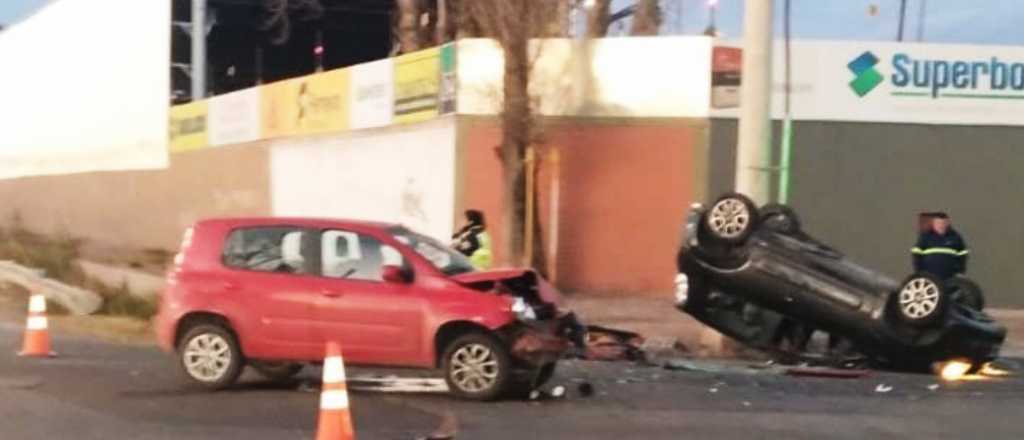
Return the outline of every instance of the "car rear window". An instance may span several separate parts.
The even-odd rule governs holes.
[[[223,252],[223,263],[228,267],[245,270],[265,272],[308,273],[307,255],[308,237],[309,232],[300,228],[283,226],[257,227],[235,229],[230,233],[225,242]]]

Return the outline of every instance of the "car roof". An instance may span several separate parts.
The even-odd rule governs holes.
[[[276,226],[291,226],[315,228],[336,228],[366,231],[373,230],[381,231],[401,226],[397,223],[393,223],[373,221],[330,218],[262,216],[264,217],[236,217],[204,219],[196,222],[196,226],[201,228],[205,226],[217,226],[230,228],[241,227]]]

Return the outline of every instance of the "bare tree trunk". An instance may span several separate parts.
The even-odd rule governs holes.
[[[419,25],[421,12],[419,0],[396,0],[398,15],[396,26],[396,30],[401,54],[415,51],[421,49],[421,38]]]
[[[587,25],[586,34],[588,38],[598,38],[606,36],[608,31],[610,15],[610,6],[611,0],[595,0],[593,6],[587,10]]]
[[[449,8],[449,0],[437,0],[437,6],[435,18],[434,33],[433,37],[435,45],[441,45],[451,41],[453,37],[452,30],[451,10]]]
[[[526,174],[525,154],[534,134],[534,124],[529,93],[529,79],[533,59],[529,51],[531,38],[561,32],[562,12],[566,15],[564,22],[567,29],[571,0],[460,0],[456,9],[459,35],[486,36],[497,40],[504,52],[503,93],[501,118],[502,126],[500,157],[502,162],[504,223],[500,243],[506,254],[504,264],[536,266],[538,251],[543,249],[539,233],[534,234],[534,255],[525,255],[526,207],[527,197],[535,198],[535,191],[526,189]],[[539,225],[533,223],[528,226],[536,232]]]
[[[657,35],[661,24],[662,16],[658,0],[638,0],[636,4],[636,8],[634,13],[631,31],[631,35],[638,36],[648,36]]]
[[[566,37],[570,36],[570,17],[575,0],[549,0],[557,3],[549,9],[553,13],[547,16],[543,27],[538,37]]]
[[[530,62],[528,50],[529,37],[526,33],[529,28],[522,22],[522,30],[512,29],[510,33],[521,37],[505,39],[503,46],[505,55],[502,125],[502,154],[505,194],[506,233],[508,246],[508,262],[517,265],[530,262],[524,261],[525,203],[526,198],[524,159],[526,149],[529,143],[531,118],[528,91]],[[523,5],[513,9],[514,13],[522,13]],[[510,26],[518,28],[521,24],[515,23]],[[526,21],[522,19],[509,21]]]

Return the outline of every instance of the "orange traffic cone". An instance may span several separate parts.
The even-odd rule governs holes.
[[[52,357],[57,355],[51,349],[50,337],[48,330],[48,320],[46,314],[46,300],[44,296],[40,294],[35,294],[30,297],[28,315],[22,350],[18,354],[19,356],[34,357]]]
[[[327,352],[323,366],[323,373],[322,388],[316,440],[355,440],[349,406],[349,402],[344,365],[340,347],[336,342],[328,342],[327,347]]]

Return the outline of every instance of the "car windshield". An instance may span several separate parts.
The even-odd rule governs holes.
[[[456,275],[476,271],[469,260],[462,254],[454,250],[435,239],[409,230],[400,226],[389,231],[393,237],[400,242],[407,245],[424,258],[445,275]]]

